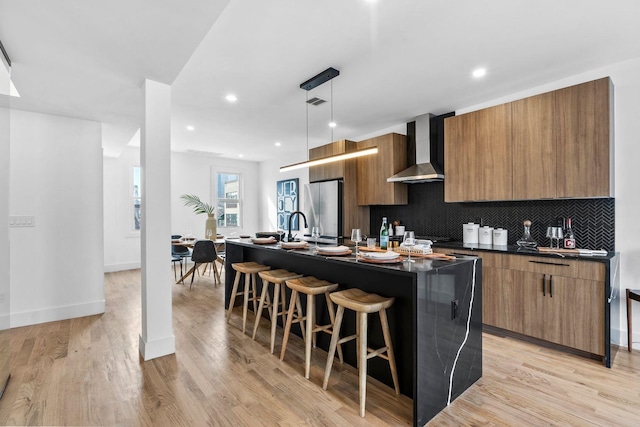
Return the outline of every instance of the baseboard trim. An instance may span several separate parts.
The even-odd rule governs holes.
[[[104,272],[106,273],[122,271],[138,269],[142,268],[141,267],[141,262],[132,262],[130,263],[125,263],[105,265],[104,268]]]
[[[29,311],[21,312],[11,312],[10,319],[11,328],[26,326],[49,322],[101,314],[105,313],[105,300],[96,301],[80,304]]]
[[[158,340],[147,342],[143,339],[142,334],[139,337],[139,351],[144,360],[147,361],[156,358],[169,355],[175,353],[175,336],[173,335]]]

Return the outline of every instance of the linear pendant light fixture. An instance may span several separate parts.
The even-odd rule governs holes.
[[[279,172],[285,172],[293,170],[330,163],[362,156],[375,154],[379,153],[377,147],[373,147],[336,155],[309,160],[308,158],[309,148],[309,117],[308,110],[309,106],[308,91],[313,89],[338,76],[341,72],[331,67],[317,75],[300,84],[300,88],[307,91],[307,101],[306,105],[307,117],[307,161],[281,167]],[[333,143],[333,129],[335,125],[333,118],[333,88],[331,83],[331,138]]]

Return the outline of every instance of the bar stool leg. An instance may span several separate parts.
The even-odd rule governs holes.
[[[389,328],[387,315],[386,314],[386,309],[382,309],[379,311],[385,345],[387,348],[387,355],[394,384],[396,395],[399,395],[400,393],[398,378],[395,360]]]
[[[227,318],[227,323],[229,323],[231,314],[234,304],[237,293],[239,282],[241,278],[241,273],[240,273],[236,271],[236,273],[232,290],[229,306],[226,316]]]
[[[315,335],[312,331],[314,326],[315,300],[315,296],[308,293],[307,297],[306,328],[305,353],[305,378],[309,380],[310,368],[310,364],[312,344],[315,344]]]
[[[330,344],[323,383],[323,389],[326,390],[328,385],[329,378],[331,371],[334,357],[339,338],[339,332],[340,330],[344,312],[344,307],[339,304],[336,315],[332,334]]]
[[[360,321],[359,342],[358,348],[359,372],[359,386],[360,408],[360,413],[361,417],[365,417],[366,390],[367,360],[368,351],[367,350],[367,335],[368,331],[367,318],[367,313],[361,312],[356,314],[358,315]]]
[[[268,299],[268,292],[269,282],[263,280],[263,285],[259,303],[257,315],[256,314],[254,325],[252,339],[255,340],[255,338],[259,323],[260,319],[261,319],[264,308],[265,300]],[[273,319],[273,312],[271,309],[270,314],[270,319]],[[267,305],[270,306],[270,300]]]
[[[286,321],[287,312],[286,301],[286,286],[282,285],[280,285],[281,299],[282,309],[281,314],[282,312],[282,322],[283,326],[285,325]]]
[[[331,323],[333,325],[332,327],[332,331],[335,330],[335,316],[333,303],[330,298],[330,293],[326,291],[325,295],[326,301]],[[342,365],[343,362],[343,355],[342,351],[341,344],[337,344],[337,348],[339,360]]]
[[[281,285],[278,283],[274,283],[274,297],[272,309],[271,322],[270,350],[270,353],[273,354],[274,350],[277,321],[279,306],[279,298],[281,289]],[[284,315],[284,307],[283,307],[282,311]],[[284,297],[282,302],[284,306],[284,303]],[[283,323],[284,325],[284,318]]]
[[[297,295],[297,291],[293,290],[292,289],[285,327],[281,352],[280,358],[281,362],[284,358],[291,328],[295,309],[296,305]]]
[[[296,299],[295,304],[297,311],[300,325],[301,333],[304,342],[305,341],[306,343],[306,333],[305,322],[308,322],[308,317],[307,317],[302,309],[300,295],[297,291],[296,294]]]
[[[251,278],[252,274],[245,274],[244,297],[243,309],[243,313],[242,332],[245,333],[247,316],[248,310],[249,295],[252,281]]]

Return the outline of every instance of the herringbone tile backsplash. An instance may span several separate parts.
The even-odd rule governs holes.
[[[508,244],[514,244],[522,236],[524,219],[532,220],[532,237],[542,246],[549,246],[549,241],[545,236],[547,226],[555,225],[558,217],[571,217],[576,239],[577,247],[588,249],[604,249],[610,251],[615,251],[615,198],[595,199],[570,199],[525,201],[462,203],[444,203],[444,183],[409,184],[409,204],[405,206],[371,206],[371,229],[374,234],[379,229],[382,217],[387,216],[390,221],[397,220],[420,235],[451,237],[453,240],[462,241],[462,224],[469,222],[483,223],[492,227],[500,227],[508,230]]]

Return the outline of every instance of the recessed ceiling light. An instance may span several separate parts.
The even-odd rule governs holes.
[[[194,131],[195,129],[195,127],[191,125],[187,125],[189,126],[186,126],[186,129],[189,131]]]
[[[330,122],[329,125],[329,127],[334,128],[338,125],[334,122]]]
[[[475,78],[479,78],[485,76],[486,72],[486,69],[482,68],[477,68],[479,69],[475,69],[472,74]]]
[[[237,96],[233,94],[230,94],[226,96],[226,100],[230,102],[236,102],[237,100]]]
[[[275,142],[275,146],[280,147],[282,144],[279,142]]]
[[[237,156],[241,158],[245,156],[243,154],[239,154],[239,155]]]

